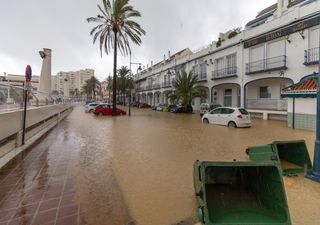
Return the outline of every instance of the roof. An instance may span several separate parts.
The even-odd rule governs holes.
[[[273,15],[277,8],[277,4],[277,3],[270,6],[259,12],[255,19],[252,20],[247,23],[246,26],[250,26],[256,23],[261,22],[265,22],[267,19],[268,18]]]
[[[272,11],[273,13],[277,8],[277,3],[274,4],[266,8],[259,12],[257,16],[255,17],[257,18],[263,15]]]
[[[314,76],[310,78],[299,82],[283,89],[282,88],[281,97],[312,97],[312,98],[316,97],[317,93],[317,78],[318,77]]]

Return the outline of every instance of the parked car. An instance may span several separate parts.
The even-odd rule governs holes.
[[[151,106],[146,103],[140,103],[139,106],[139,108],[150,108]]]
[[[140,104],[137,100],[136,102],[132,102],[131,105],[133,107],[139,107],[139,103]]]
[[[207,124],[211,123],[214,124],[225,125],[231,127],[250,127],[251,125],[250,114],[243,108],[222,107],[219,107],[205,114],[202,118],[202,122]]]
[[[162,103],[158,104],[158,107],[157,105],[155,110],[158,111],[163,111],[166,105],[164,104],[160,104]]]
[[[100,104],[102,103],[98,102],[93,102],[91,103],[90,103],[85,106],[85,111],[86,113],[90,113],[94,111],[95,107]]]
[[[96,105],[94,112],[95,115],[103,116],[106,115],[112,115],[112,105],[110,104],[101,104],[97,106]],[[119,115],[126,115],[126,111],[122,110],[123,109],[116,108],[116,114]]]
[[[170,109],[171,114],[172,113],[182,113],[183,111],[183,107],[181,105],[177,105],[173,107]]]
[[[221,107],[223,107],[219,104],[215,104],[203,103],[200,106],[200,115],[201,117],[208,112],[216,108]]]
[[[85,102],[85,105],[88,105],[90,103],[94,103],[96,101],[92,99],[88,100]]]
[[[170,112],[171,109],[177,105],[167,105],[169,106],[165,106],[163,109],[164,112]]]

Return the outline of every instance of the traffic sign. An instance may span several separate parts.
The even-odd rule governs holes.
[[[32,77],[32,70],[30,65],[27,65],[25,73],[26,82],[30,82]]]

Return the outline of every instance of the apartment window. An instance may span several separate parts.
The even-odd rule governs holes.
[[[318,29],[314,29],[310,30],[309,35],[309,46],[310,50],[312,48],[318,48],[319,46],[319,27]]]
[[[269,86],[262,86],[264,87],[259,87],[259,97],[260,99],[271,98],[271,87]]]
[[[200,65],[201,69],[201,75],[203,76],[207,75],[207,68],[206,63],[203,63]]]
[[[216,59],[216,63],[215,64],[216,70],[219,70],[224,69],[224,58],[223,57],[221,58]]]
[[[265,57],[265,49],[264,45],[260,45],[262,46],[255,47],[250,49],[250,60],[248,61],[252,62],[259,61],[259,60],[263,60]]]
[[[233,106],[232,105],[232,89],[225,89],[224,92],[224,106],[229,107]]]
[[[284,40],[281,40],[277,41],[271,42],[267,44],[267,58],[272,58],[285,55],[285,42]]]
[[[226,56],[226,60],[227,74],[233,74],[235,73],[236,61],[236,54],[234,54]]]

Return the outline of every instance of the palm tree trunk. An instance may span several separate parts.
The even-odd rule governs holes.
[[[114,31],[114,60],[113,77],[113,104],[112,115],[115,116],[116,114],[116,97],[117,95],[116,90],[117,92],[116,87],[116,76],[117,60],[117,32]]]

